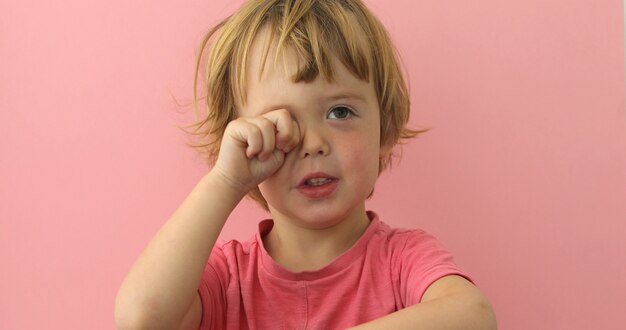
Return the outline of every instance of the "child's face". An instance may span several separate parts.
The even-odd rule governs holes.
[[[286,219],[305,228],[327,228],[347,218],[362,217],[365,213],[364,201],[373,190],[379,171],[379,159],[383,152],[380,147],[380,112],[373,84],[362,81],[351,74],[338,60],[334,60],[334,80],[331,84],[321,75],[312,82],[292,82],[292,77],[297,69],[297,59],[293,53],[288,53],[285,67],[281,59],[273,66],[274,53],[271,48],[262,75],[259,81],[260,59],[263,53],[263,41],[265,36],[261,34],[252,46],[248,61],[246,83],[246,105],[239,110],[241,116],[252,117],[274,110],[287,109],[298,125],[301,133],[301,144],[286,155],[284,163],[278,171],[259,185],[261,191],[275,220]]]

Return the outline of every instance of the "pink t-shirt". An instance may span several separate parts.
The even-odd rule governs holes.
[[[419,302],[427,287],[436,280],[447,275],[455,274],[470,278],[453,263],[452,255],[432,236],[420,230],[393,229],[379,220],[375,213],[368,212],[371,222],[365,232],[353,246],[322,269],[297,273],[290,272],[275,262],[264,249],[261,237],[269,232],[274,224],[271,220],[264,220],[259,225],[259,233],[245,242],[233,241],[219,242],[215,246],[203,275],[199,289],[203,308],[203,317],[200,329],[342,329],[378,318]]]

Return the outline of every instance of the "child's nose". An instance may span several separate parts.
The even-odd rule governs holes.
[[[323,133],[318,129],[308,127],[302,133],[302,137],[300,153],[301,158],[311,157],[322,156],[328,155],[330,151],[330,147]]]

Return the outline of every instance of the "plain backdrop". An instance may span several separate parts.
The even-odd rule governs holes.
[[[379,179],[374,198],[367,205],[393,226],[422,228],[437,236],[454,254],[459,265],[468,271],[494,304],[501,329],[624,329],[626,297],[626,124],[624,71],[624,13],[622,1],[555,0],[395,1],[371,0],[366,2],[388,28],[403,57],[412,90],[412,127],[432,130],[403,148],[403,158]],[[4,0],[0,3],[0,329],[113,329],[113,307],[116,290],[138,254],[208,168],[200,156],[187,147],[177,124],[188,123],[195,53],[204,31],[239,5],[240,1],[164,1],[160,0],[64,1]],[[247,238],[266,214],[250,202],[243,201],[223,231],[223,238]]]

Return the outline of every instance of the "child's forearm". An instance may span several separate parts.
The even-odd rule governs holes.
[[[367,323],[351,328],[355,330],[382,329],[427,329],[431,330],[442,329],[450,330],[452,329],[493,330],[497,329],[496,321],[490,304],[483,296],[467,294],[468,295],[448,296],[417,304],[398,311]]]
[[[116,322],[120,328],[166,329],[176,329],[196,296],[200,280],[211,250],[227,218],[246,193],[229,187],[216,173],[209,173],[200,181],[180,206],[150,242],[136,262],[122,284],[117,296],[115,310]]]

